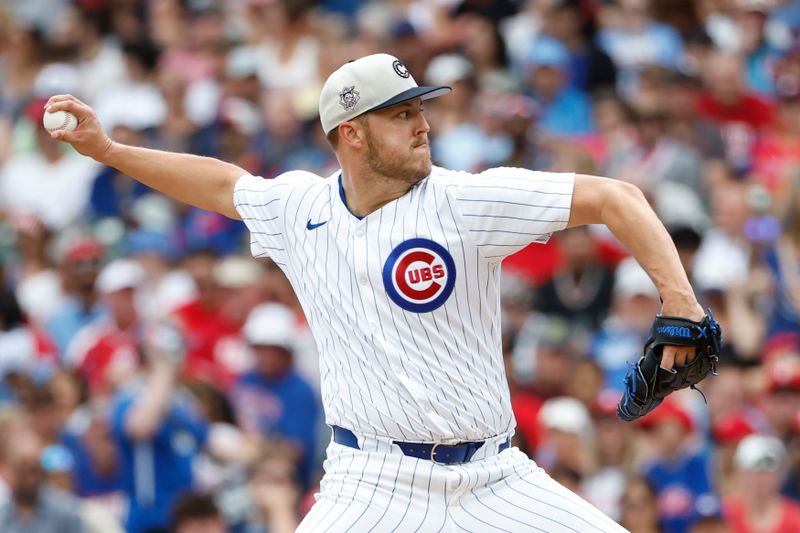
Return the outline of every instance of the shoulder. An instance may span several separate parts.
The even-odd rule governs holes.
[[[476,175],[463,171],[452,170],[436,166],[433,166],[430,174],[426,181],[429,185],[436,186],[445,186],[457,184]]]
[[[329,184],[331,178],[325,178],[310,172],[299,170],[294,170],[283,173],[273,178],[265,178],[248,174],[241,176],[237,182],[236,187],[237,191],[249,190],[253,192],[261,192],[274,187],[289,188],[309,188]]]
[[[495,167],[487,169],[479,173],[451,170],[439,167],[434,167],[428,179],[429,183],[437,186],[466,185],[484,182],[488,183],[501,179],[523,179],[544,181],[549,180],[565,181],[573,177],[575,173],[558,173],[538,171],[517,167]]]

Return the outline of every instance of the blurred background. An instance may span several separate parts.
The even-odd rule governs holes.
[[[338,168],[317,121],[317,97],[325,76],[349,59],[384,50],[400,58],[419,83],[451,85],[453,94],[426,103],[435,163],[474,172],[500,165],[611,176],[639,185],[672,235],[702,306],[711,306],[727,341],[718,374],[695,391],[677,393],[642,423],[622,424],[613,414],[627,368],[637,357],[660,299],[648,277],[604,227],[588,227],[559,233],[546,245],[533,245],[505,261],[502,298],[505,358],[518,427],[514,442],[557,479],[634,532],[800,532],[800,1],[732,0],[3,0],[0,9],[0,531],[215,531],[280,533],[293,530],[313,502],[329,432],[322,419],[316,349],[292,289],[273,262],[251,259],[244,224],[175,202],[54,142],[41,127],[44,100],[56,93],[72,93],[94,107],[109,135],[121,142],[219,157],[267,178],[294,168],[328,175]]]

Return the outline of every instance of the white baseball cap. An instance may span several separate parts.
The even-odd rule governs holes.
[[[265,303],[254,308],[247,317],[243,330],[244,339],[251,345],[262,346],[279,346],[291,352],[294,348],[294,335],[296,323],[296,317],[290,309],[280,304],[272,303]]]
[[[614,294],[623,298],[630,298],[638,295],[659,298],[659,292],[647,273],[633,257],[628,257],[620,262],[616,268],[615,277]]]
[[[592,438],[594,432],[593,425],[589,412],[583,403],[573,397],[557,397],[546,400],[541,407],[538,414],[539,421],[545,427],[580,436],[582,440],[588,440]]]
[[[262,264],[251,258],[235,255],[225,257],[216,263],[213,270],[213,276],[218,285],[227,288],[243,288],[251,286],[257,283],[264,273],[264,269]]]
[[[418,86],[404,65],[396,57],[383,53],[366,56],[346,63],[330,75],[322,88],[319,104],[320,119],[325,135],[342,123],[369,111],[374,111],[420,97],[424,100],[447,94],[452,88],[443,86]]]
[[[134,289],[141,285],[145,278],[145,274],[144,270],[137,261],[129,259],[118,259],[105,266],[98,276],[95,285],[97,289],[100,293],[105,295],[117,292],[124,289]]]
[[[734,460],[736,466],[743,470],[751,470],[776,471],[782,467],[786,457],[786,450],[782,442],[777,438],[772,436],[756,434],[752,434],[742,439],[738,445],[735,453]]]

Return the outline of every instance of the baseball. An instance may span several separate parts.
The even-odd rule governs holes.
[[[56,111],[52,113],[46,111],[43,117],[43,124],[46,130],[50,132],[57,130],[64,129],[68,131],[74,130],[77,126],[78,122],[76,116],[70,112],[66,111]]]

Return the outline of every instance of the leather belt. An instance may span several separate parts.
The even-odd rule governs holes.
[[[451,465],[469,462],[475,453],[484,445],[486,441],[461,442],[456,444],[403,442],[399,441],[393,441],[406,456],[429,460],[437,464]],[[350,430],[337,426],[333,426],[333,439],[335,443],[360,450],[357,437]],[[498,453],[510,447],[510,438],[499,444]]]

